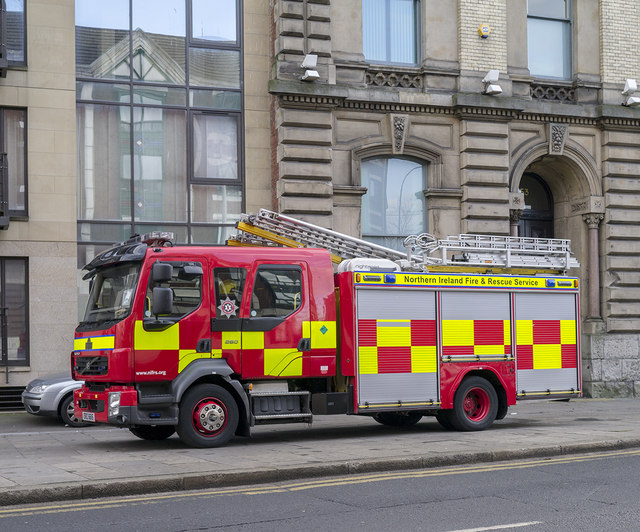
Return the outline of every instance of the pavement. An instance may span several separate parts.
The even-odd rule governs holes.
[[[479,463],[640,447],[640,399],[577,399],[569,402],[553,401],[522,402],[512,407],[504,420],[496,421],[491,429],[481,432],[455,432],[443,430],[433,417],[426,417],[414,427],[405,429],[382,426],[369,417],[349,416],[315,416],[313,424],[277,425],[255,427],[251,438],[236,438],[225,447],[213,449],[195,449],[184,446],[177,436],[158,442],[140,440],[126,430],[103,426],[80,428],[62,427],[55,421],[19,413],[0,413],[0,506],[62,500],[70,500],[199,489],[236,485],[280,482],[294,479],[382,471],[439,467],[469,463]]]

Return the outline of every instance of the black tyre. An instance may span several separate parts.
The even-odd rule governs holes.
[[[452,410],[441,410],[436,413],[436,419],[443,428],[447,430],[456,430],[454,425],[452,421],[452,418],[454,414]]]
[[[64,398],[60,405],[59,410],[59,417],[62,422],[67,425],[71,427],[84,427],[90,425],[90,423],[82,421],[82,420],[76,417],[74,412],[73,393]]]
[[[132,427],[129,429],[132,434],[141,439],[152,441],[158,441],[167,439],[175,433],[175,427],[171,425],[157,425],[153,426],[144,426]]]
[[[413,426],[421,420],[422,414],[414,412],[382,412],[373,416],[375,421],[384,425],[399,427],[408,427]]]
[[[180,404],[179,421],[177,428],[178,435],[184,443],[190,446],[203,448],[218,447],[227,443],[234,435],[238,425],[239,417],[237,404],[231,394],[220,386],[212,384],[200,384],[192,388],[184,395]]]
[[[483,430],[490,427],[493,423],[496,417],[498,408],[498,400],[496,392],[494,388],[486,379],[474,376],[464,380],[456,392],[454,398],[454,404],[453,415],[450,420],[454,428],[461,431],[476,431]]]

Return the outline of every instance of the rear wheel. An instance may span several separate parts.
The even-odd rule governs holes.
[[[175,427],[171,425],[157,425],[153,426],[144,426],[132,427],[129,429],[132,434],[141,439],[153,441],[158,441],[167,439],[175,433]]]
[[[409,427],[414,425],[419,422],[422,417],[422,414],[414,412],[382,412],[374,415],[374,420],[384,425],[400,427]]]
[[[498,401],[496,392],[492,385],[484,378],[474,376],[464,380],[456,392],[454,398],[454,404],[453,415],[451,418],[451,423],[457,430],[466,431],[476,431],[483,430],[491,426],[496,417],[498,408]]]
[[[59,408],[59,416],[61,421],[65,424],[71,427],[84,427],[89,425],[89,423],[83,421],[75,416],[74,408],[73,393],[64,398]]]
[[[217,447],[225,444],[234,436],[239,420],[239,416],[237,404],[231,394],[220,386],[212,384],[200,384],[189,390],[184,396],[180,405],[179,422],[176,430],[182,441],[188,445],[195,447]]]

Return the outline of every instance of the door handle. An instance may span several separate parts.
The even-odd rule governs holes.
[[[297,350],[301,352],[308,351],[312,350],[311,349],[311,345],[310,338],[301,338],[298,343]]]
[[[202,339],[198,341],[196,348],[196,352],[201,353],[210,353],[211,351],[211,340],[209,339]]]

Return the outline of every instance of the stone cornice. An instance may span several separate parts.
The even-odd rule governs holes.
[[[621,106],[566,104],[555,102],[538,102],[524,99],[501,96],[496,97],[467,93],[452,94],[452,105],[436,105],[427,103],[400,101],[401,90],[388,88],[381,90],[366,88],[290,81],[270,80],[268,92],[280,98],[281,105],[287,107],[324,108],[346,109],[390,113],[410,113],[457,116],[466,119],[478,119],[548,123],[552,122],[562,124],[600,127],[604,129],[636,129],[640,127],[640,110]],[[428,100],[430,95],[425,92],[424,99]]]

